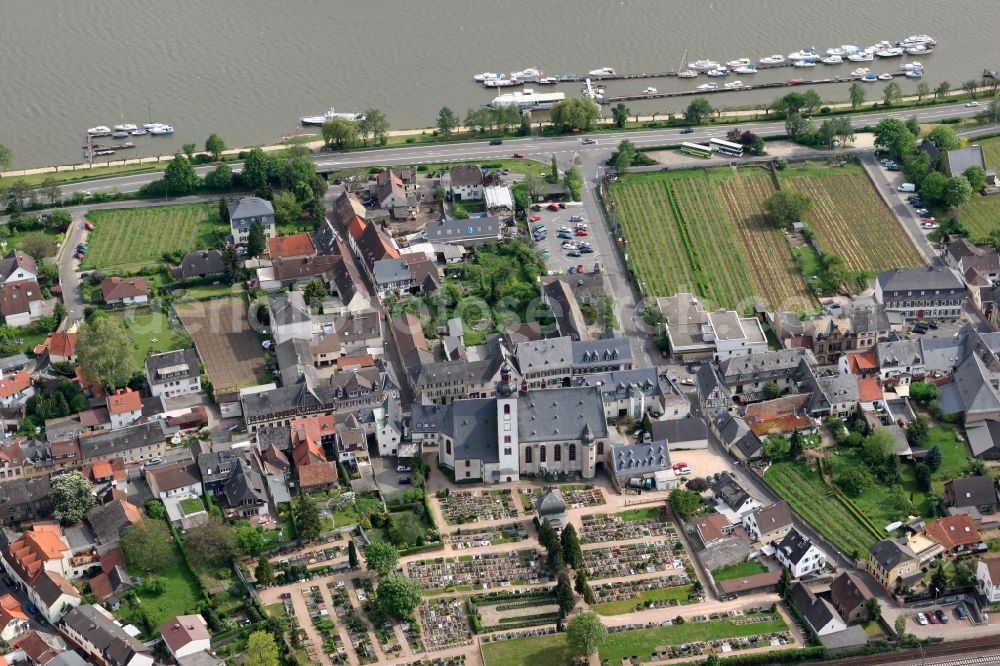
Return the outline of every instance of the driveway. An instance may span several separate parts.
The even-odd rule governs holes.
[[[927,231],[923,230],[920,225],[921,218],[915,213],[914,207],[910,206],[906,198],[910,194],[897,191],[899,186],[905,179],[901,172],[890,172],[881,165],[875,156],[874,152],[866,152],[859,155],[862,164],[869,175],[882,198],[896,217],[927,262],[932,265],[940,265],[942,262],[937,252],[927,239]]]

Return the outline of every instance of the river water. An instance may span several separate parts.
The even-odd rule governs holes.
[[[813,46],[820,50],[846,43],[863,46],[925,32],[939,40],[934,53],[923,57],[926,82],[933,88],[944,79],[956,86],[1000,65],[1000,4],[993,0],[839,0],[823,2],[800,0],[499,0],[491,3],[460,0],[349,2],[342,0],[157,0],[0,0],[0,142],[13,150],[15,168],[81,161],[84,131],[91,126],[154,120],[175,125],[173,137],[136,137],[137,149],[117,154],[135,157],[168,153],[191,141],[201,146],[209,132],[219,132],[230,147],[272,142],[295,131],[299,115],[318,115],[333,105],[340,112],[382,108],[394,128],[429,127],[444,104],[463,116],[467,108],[488,102],[494,94],[471,81],[474,73],[539,67],[547,74],[582,73],[608,65],[623,73],[676,70],[686,48],[689,61],[704,58],[723,62],[744,56],[753,59]],[[847,75],[858,63],[802,69],[782,68],[754,75],[712,80],[754,82]],[[691,89],[708,78],[689,80],[667,79],[608,82],[607,95],[638,94],[648,85],[663,91]],[[756,104],[782,94],[780,89],[712,94],[714,107]],[[628,103],[635,112],[680,112],[690,97]],[[823,99],[845,99],[847,83],[816,86]],[[895,70],[903,58],[864,63],[877,72]],[[579,95],[579,83],[555,86],[569,95]],[[868,86],[869,99],[879,98],[884,82]],[[904,91],[916,90],[916,80],[900,80]]]

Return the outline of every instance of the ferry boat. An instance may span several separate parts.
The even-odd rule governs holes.
[[[772,65],[780,64],[784,63],[786,59],[784,55],[778,54],[774,54],[760,59],[759,64]]]
[[[727,67],[733,68],[733,69],[751,64],[751,59],[743,57],[735,60],[730,61],[726,63]]]
[[[729,82],[724,84],[724,88],[729,89],[738,89],[744,87],[744,84],[739,80],[735,80],[737,81]]]
[[[174,128],[170,125],[160,125],[149,130],[150,134],[154,136],[162,136],[169,135],[174,133]]]
[[[702,91],[718,90],[718,84],[714,82],[708,82],[698,86],[696,90]]]
[[[327,112],[319,116],[302,116],[299,120],[302,125],[321,125],[327,121],[336,118],[341,118],[352,121],[362,120],[365,114],[353,113],[336,113],[332,106]],[[151,128],[150,132],[156,135],[155,128]]]
[[[113,127],[113,130],[117,132],[124,132],[128,133],[137,129],[136,124],[124,123],[122,124],[118,124]]]
[[[838,64],[842,64],[843,60],[842,56],[838,55],[831,55],[824,58],[820,61],[824,64],[833,65]]]
[[[795,61],[815,61],[820,59],[815,49],[810,47],[810,48],[799,50],[788,55],[788,59]]]
[[[503,73],[497,72],[482,72],[484,73],[477,74],[473,77],[476,82],[483,82],[489,80],[493,80],[497,79],[504,78]]]
[[[734,69],[733,72],[739,74],[756,74],[758,70],[755,65],[750,64]]]
[[[599,69],[591,70],[588,74],[591,76],[612,76],[616,75],[616,71],[610,67],[604,67]]]
[[[718,69],[720,66],[718,62],[703,59],[688,63],[688,68],[692,70],[701,71],[705,71]]]
[[[522,91],[517,91],[499,95],[489,102],[489,106],[493,108],[500,108],[513,106],[522,109],[544,109],[549,108],[556,103],[565,99],[565,93],[559,92],[536,93],[533,89],[527,88]]]
[[[648,87],[644,89],[643,93],[646,94],[650,95],[657,94],[658,90],[654,87]]]
[[[726,67],[719,67],[706,72],[706,75],[710,77],[721,77],[728,76],[730,72]]]
[[[694,78],[698,76],[698,72],[692,69],[682,70],[676,75],[680,78]]]
[[[875,55],[879,57],[896,57],[904,55],[904,49],[899,47],[891,47],[889,48],[881,49],[876,51]]]
[[[815,67],[817,62],[813,60],[797,60],[793,62],[793,66],[798,68]]]
[[[831,48],[826,51],[827,55],[847,56],[848,55],[859,52],[860,48],[856,45],[849,45],[845,44],[838,47]]]
[[[106,126],[96,126],[87,130],[88,135],[97,137],[104,136],[111,136],[111,129]]]

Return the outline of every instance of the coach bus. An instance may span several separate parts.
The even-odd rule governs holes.
[[[740,144],[724,140],[723,139],[711,138],[709,142],[710,148],[714,151],[733,157],[743,157],[743,146]]]
[[[685,142],[681,144],[680,152],[704,158],[711,158],[713,154],[713,151],[711,147],[694,143]]]

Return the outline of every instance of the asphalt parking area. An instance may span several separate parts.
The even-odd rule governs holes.
[[[590,228],[592,224],[580,206],[570,206],[557,212],[544,207],[542,211],[532,211],[528,221],[529,231],[540,225],[544,226],[546,238],[540,241],[532,241],[537,253],[541,254],[547,251],[550,255],[543,260],[548,271],[567,272],[572,268],[583,265],[588,272],[595,262],[601,258],[597,243],[594,242]],[[579,257],[570,256],[571,248],[563,248],[564,244],[570,243],[578,249],[581,242],[589,243],[594,251],[589,253],[581,252]],[[571,216],[579,216],[583,218],[583,224],[587,225],[587,236],[576,236],[576,222],[570,220]],[[572,237],[568,239],[559,237],[560,228],[568,229]],[[536,215],[541,219],[534,221],[530,219]]]

